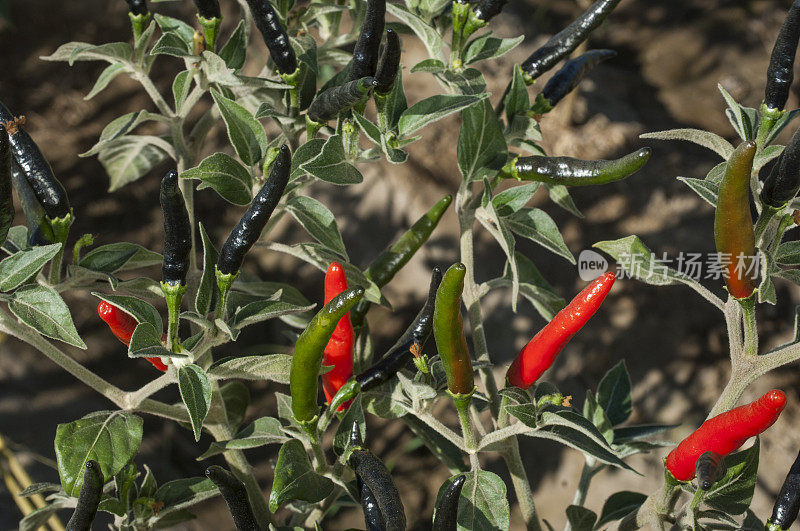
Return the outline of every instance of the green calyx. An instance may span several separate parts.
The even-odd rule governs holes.
[[[470,8],[468,12],[466,20],[462,31],[463,39],[466,39],[472,34],[479,29],[484,27],[489,23],[477,17],[473,9]],[[466,4],[467,6],[472,5],[470,4]]]
[[[203,17],[198,14],[197,17],[200,24],[203,29],[203,32],[207,46],[210,51],[215,51],[216,47],[215,47],[220,25],[222,20],[221,17],[217,17],[210,19]]]
[[[430,371],[428,361],[428,356],[423,354],[421,356],[413,358],[413,362],[419,371],[424,374],[430,374]]]
[[[218,293],[217,301],[216,316],[224,320],[226,316],[225,314],[227,306],[227,299],[231,286],[239,275],[239,271],[232,273],[222,273],[215,264],[215,275],[217,283]]]
[[[180,352],[181,348],[178,333],[180,310],[181,300],[187,289],[186,284],[174,283],[168,283],[162,281],[160,285],[167,304],[168,314],[167,348],[176,353]]]
[[[550,100],[540,93],[537,96],[530,110],[531,114],[545,114],[551,111],[554,107],[550,105]]]
[[[289,74],[279,73],[280,77],[284,80],[284,82],[293,87],[297,87],[300,75],[300,69],[301,68],[297,67],[294,72]]]
[[[324,124],[312,120],[306,113],[305,118],[306,130],[307,140],[313,139],[318,131],[322,128]]]
[[[523,180],[520,176],[517,169],[517,162],[520,157],[516,156],[502,167],[499,173],[499,177],[502,179],[513,178],[519,181]]]
[[[150,21],[152,17],[151,13],[136,15],[130,12],[128,14],[130,19],[133,31],[134,37],[136,40],[140,37],[146,28]]]
[[[52,230],[56,242],[64,243],[68,236],[70,228],[75,219],[73,209],[70,209],[70,212],[64,217],[52,219],[48,215],[47,220]]]
[[[784,528],[772,522],[769,518],[767,522],[765,525],[765,530],[768,531],[788,531],[788,528]]]
[[[448,389],[446,390],[447,394],[451,396],[457,408],[464,408],[469,407],[473,394],[477,390],[477,386],[473,386],[472,390],[467,393],[454,393]]]

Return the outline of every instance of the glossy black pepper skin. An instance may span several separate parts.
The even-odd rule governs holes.
[[[367,0],[367,6],[365,19],[355,45],[353,53],[353,58],[350,68],[349,79],[352,81],[367,77],[375,76],[379,55],[379,49],[383,34],[386,9],[386,0]]]
[[[537,50],[522,63],[521,68],[530,78],[535,79],[552,68],[560,61],[574,51],[589,35],[592,31],[598,27],[618,4],[621,0],[598,0],[584,13],[560,32],[549,39],[542,47]]]
[[[386,31],[386,42],[384,46],[375,76],[376,84],[374,91],[378,94],[388,94],[391,90],[394,84],[399,68],[401,56],[401,49],[399,35],[391,28]]]
[[[780,208],[794,198],[800,190],[800,128],[794,134],[776,162],[764,182],[764,186],[760,195],[762,202],[775,208]]]
[[[600,63],[617,55],[613,50],[600,49],[587,52],[567,62],[557,73],[553,75],[545,86],[541,94],[548,102],[551,107],[555,107],[555,105],[576,88],[586,74]]]
[[[174,285],[185,285],[192,245],[190,220],[185,205],[183,196],[178,185],[178,175],[175,170],[171,170],[162,178],[159,197],[163,215],[164,239],[164,249],[162,267],[162,281],[167,284]]]
[[[432,531],[455,531],[457,528],[458,507],[460,495],[467,477],[463,474],[456,477],[443,493],[436,507],[434,521]]]
[[[253,531],[259,529],[250,505],[246,489],[243,483],[230,472],[219,466],[213,465],[206,470],[206,475],[218,488],[228,507],[238,531]]]
[[[198,13],[202,18],[208,19],[221,18],[221,13],[218,0],[194,0]]]
[[[288,182],[291,165],[291,154],[288,146],[283,144],[275,161],[273,162],[269,177],[236,226],[230,234],[220,252],[217,268],[221,273],[233,275],[238,272],[248,251],[258,239],[262,231],[280,200]]]
[[[794,63],[800,35],[800,0],[795,0],[789,10],[782,25],[772,51],[768,68],[764,102],[767,107],[771,109],[782,110],[786,104],[793,78]]]
[[[14,215],[12,175],[13,159],[9,138],[4,128],[0,124],[0,245],[5,242],[9,230],[13,222]]]
[[[66,531],[90,531],[94,519],[102,496],[102,490],[104,482],[104,477],[99,464],[95,460],[90,460],[86,462],[84,473],[83,482],[79,494],[76,508],[66,526]]]
[[[784,529],[788,529],[797,518],[800,507],[800,453],[798,455],[785,479],[775,503],[773,510],[772,516],[769,521],[774,524]]]
[[[129,12],[134,15],[148,15],[148,9],[146,4],[146,0],[126,0],[129,7]]]
[[[16,161],[12,161],[12,180],[13,186],[16,191],[24,213],[28,230],[28,244],[32,246],[40,246],[54,243],[55,239],[50,225],[46,218],[45,212],[21,169]]]
[[[369,451],[358,449],[352,452],[348,460],[348,464],[354,471],[357,477],[369,490],[372,494],[376,505],[383,519],[383,525],[380,529],[387,531],[406,531],[406,522],[403,505],[396,487],[389,472],[381,461]]]
[[[502,11],[503,7],[507,4],[508,0],[480,0],[474,10],[476,18],[485,22],[488,22]]]
[[[320,123],[326,122],[338,116],[340,113],[350,109],[361,101],[370,94],[376,84],[376,80],[370,76],[365,78],[354,80],[337,87],[333,87],[317,95],[310,105],[307,112],[309,118],[315,122]]]
[[[247,0],[256,26],[262,34],[264,41],[268,48],[273,61],[281,74],[290,75],[297,70],[297,59],[286,31],[281,24],[277,13],[268,0]]]

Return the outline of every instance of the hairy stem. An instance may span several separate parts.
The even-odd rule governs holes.
[[[541,525],[537,513],[530,485],[524,468],[519,450],[518,442],[516,438],[511,438],[507,451],[501,453],[511,476],[513,485],[522,515],[526,525],[526,529],[530,531],[541,531]]]

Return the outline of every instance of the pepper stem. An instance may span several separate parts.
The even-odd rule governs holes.
[[[323,413],[318,422],[316,427],[321,432],[325,431],[340,406],[350,400],[354,399],[361,391],[361,387],[358,381],[354,379],[350,379],[340,388],[331,400],[327,408]]]
[[[167,303],[168,317],[167,345],[171,352],[179,353],[180,347],[180,343],[178,333],[180,310],[181,301],[186,289],[186,285],[161,282],[161,288]]]
[[[216,311],[216,317],[221,319],[224,321],[227,317],[227,300],[230,289],[233,283],[238,276],[239,272],[232,274],[221,273],[215,265],[215,274],[217,282],[218,293]]]
[[[313,139],[323,124],[317,122],[313,120],[306,115],[305,117],[306,129],[307,141]]]
[[[472,396],[476,388],[474,388],[471,392],[466,394],[454,393],[447,391],[452,397],[456,407],[461,425],[462,433],[467,449],[473,450],[477,447],[477,443],[474,429],[470,418],[469,411]]]
[[[136,15],[130,12],[128,13],[131,23],[135,40],[138,40],[146,28],[150,21],[151,17],[150,13]]]
[[[295,71],[289,74],[280,73],[280,77],[290,86],[289,93],[289,112],[290,116],[296,116],[299,112],[299,102],[298,83],[300,76],[300,67],[298,66]]]
[[[64,248],[69,234],[70,227],[74,221],[74,217],[72,209],[67,215],[61,218],[52,219],[48,217],[46,218],[53,232],[55,242],[61,244],[61,247],[52,260],[48,280],[50,284],[56,284],[60,282],[61,274],[61,268],[63,257]]]
[[[207,46],[207,50],[213,51],[217,50],[215,46],[221,22],[221,17],[217,17],[209,19],[203,17],[198,14],[197,17],[200,24],[203,29],[203,32]]]
[[[760,116],[759,127],[756,139],[757,147],[757,153],[763,150],[766,145],[766,140],[776,123],[784,113],[785,111],[768,107],[762,102],[760,109]]]
[[[91,234],[83,234],[79,240],[73,245],[73,264],[77,265],[79,262],[82,248],[86,246],[90,246],[94,244],[94,236]]]

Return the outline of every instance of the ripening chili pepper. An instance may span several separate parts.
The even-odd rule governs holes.
[[[191,225],[183,197],[178,185],[178,173],[174,170],[170,170],[161,181],[159,197],[163,215],[164,237],[164,248],[162,268],[162,281],[167,284],[174,285],[185,285],[189,264],[189,257],[192,248],[191,231]]]
[[[371,77],[364,77],[324,91],[317,95],[311,103],[307,112],[308,118],[317,123],[324,123],[336,117],[341,113],[350,109],[368,98],[376,84],[376,80]]]
[[[599,308],[613,285],[616,278],[613,272],[608,272],[593,281],[585,288],[563,309],[556,314],[529,342],[520,352],[508,369],[506,377],[509,384],[527,390],[554,362],[556,358],[570,340],[588,321]]]
[[[60,182],[56,178],[50,165],[44,157],[36,144],[27,132],[21,127],[24,122],[24,118],[15,118],[4,105],[0,102],[0,121],[8,133],[14,158],[31,186],[38,200],[51,220],[67,217],[70,213],[70,206],[66,191]]]
[[[477,19],[487,23],[501,12],[504,6],[507,4],[508,0],[480,0],[474,8],[474,14]]]
[[[767,72],[764,103],[768,109],[782,110],[787,102],[793,78],[794,63],[800,37],[800,0],[795,0],[789,10],[782,25],[773,48]]]
[[[353,470],[358,478],[371,492],[382,517],[384,526],[379,528],[388,531],[404,531],[406,527],[406,521],[402,500],[389,472],[381,461],[377,457],[367,450],[361,449],[356,449],[351,454],[348,460],[348,464]]]
[[[129,12],[133,15],[148,15],[148,9],[146,4],[146,0],[125,0],[129,7]]]
[[[794,134],[765,180],[760,196],[763,203],[776,208],[781,208],[794,198],[800,190],[800,128]]]
[[[724,457],[741,447],[748,439],[763,432],[775,422],[786,405],[786,396],[781,390],[771,390],[754,402],[738,407],[706,420],[700,427],[680,443],[666,458],[666,468],[678,481],[689,481],[695,477],[695,464],[700,455],[707,451],[713,451]]]
[[[401,54],[401,44],[397,32],[390,28],[386,30],[386,40],[375,75],[376,83],[374,90],[375,94],[388,94],[391,90],[394,84],[399,69]]]
[[[36,246],[46,245],[54,243],[56,239],[43,207],[39,202],[34,192],[21,169],[16,161],[12,161],[12,180],[13,186],[16,191],[24,213],[28,230],[28,241],[29,245]]]
[[[12,175],[13,159],[9,138],[4,128],[0,124],[0,245],[6,241],[9,230],[13,222],[14,215]]]
[[[460,495],[466,480],[466,476],[462,474],[457,476],[444,491],[436,505],[433,524],[432,531],[455,531],[457,528],[457,518]]]
[[[349,78],[352,82],[367,77],[375,77],[378,61],[380,44],[383,34],[386,9],[386,0],[368,0],[364,22],[359,33],[353,52],[353,59],[350,67]]]
[[[281,24],[277,13],[268,0],[247,0],[256,26],[261,33],[278,71],[284,75],[292,75],[298,67],[296,56],[286,31]]]
[[[582,160],[569,157],[551,157],[539,156],[517,157],[512,160],[501,170],[501,174],[522,181],[533,181],[571,186],[581,186],[606,184],[627,178],[643,167],[650,157],[651,152],[650,148],[644,148],[615,160]]]
[[[437,291],[433,319],[433,330],[438,352],[442,360],[446,373],[449,391],[454,395],[460,396],[469,395],[474,391],[474,376],[470,357],[463,330],[463,322],[461,314],[461,301],[466,271],[465,265],[461,263],[456,263],[447,270]]]
[[[233,474],[227,470],[217,465],[212,465],[206,470],[205,474],[217,487],[226,503],[233,518],[234,523],[238,531],[251,531],[259,529],[250,506],[248,495],[244,484]]]
[[[348,312],[340,319],[333,332],[330,339],[325,347],[322,364],[326,366],[333,366],[333,369],[321,376],[323,388],[327,401],[330,402],[334,395],[347,381],[353,374],[353,350],[355,342],[355,336]],[[338,262],[332,262],[329,266],[325,276],[324,301],[326,305],[336,296],[348,289],[346,274],[343,267]],[[339,406],[339,412],[347,409],[349,403]]]
[[[129,346],[133,334],[139,322],[131,315],[105,301],[101,301],[98,305],[98,313],[101,319],[106,322],[113,334],[125,345]],[[146,359],[158,369],[165,372],[169,367],[158,357],[147,357]]]
[[[235,275],[239,270],[246,254],[257,240],[281,198],[288,182],[291,165],[291,154],[288,146],[284,144],[280,149],[279,153],[272,165],[268,178],[258,194],[236,226],[230,234],[221,249],[217,266],[218,271],[225,275]]]
[[[699,487],[703,490],[709,490],[713,485],[724,477],[727,470],[726,464],[723,456],[713,451],[706,451],[698,457],[695,467]]]
[[[728,160],[726,170],[720,185],[717,206],[715,214],[714,233],[717,252],[730,258],[726,264],[727,274],[725,278],[728,290],[733,297],[743,299],[749,297],[757,287],[752,275],[756,255],[754,231],[750,208],[750,179],[756,148],[756,141],[748,141],[739,145]]]
[[[208,19],[221,18],[221,13],[218,0],[193,0],[199,16]]]
[[[66,526],[66,531],[90,531],[100,502],[102,497],[102,491],[105,480],[99,463],[93,460],[88,460],[85,465],[84,469],[83,482],[80,489],[76,508]]]
[[[767,531],[788,531],[796,519],[800,510],[800,454],[798,454],[783,483],[773,508],[772,516],[768,519],[766,527]]]
[[[318,377],[322,363],[324,350],[338,323],[351,308],[356,303],[364,296],[364,288],[350,288],[335,297],[328,303],[314,316],[296,341],[290,372],[290,388],[292,400],[292,408],[295,418],[301,422],[309,422],[317,415],[317,405]]]
[[[427,241],[452,202],[452,195],[447,195],[441,199],[413,224],[403,235],[380,254],[370,265],[365,272],[365,276],[371,280],[380,288],[388,284],[400,269],[406,265],[423,244]],[[369,307],[369,303],[361,302],[351,313],[351,319],[355,328],[361,328],[365,315]]]
[[[569,61],[549,79],[542,92],[538,95],[534,104],[535,112],[542,113],[547,112],[557,105],[563,98],[577,87],[587,73],[600,63],[617,55],[614,50],[601,49],[589,51]]]
[[[575,50],[589,35],[595,29],[601,24],[614,8],[619,4],[620,0],[598,0],[587,9],[581,16],[547,41],[543,46],[538,49],[521,64],[521,70],[534,80],[549,70]]]

